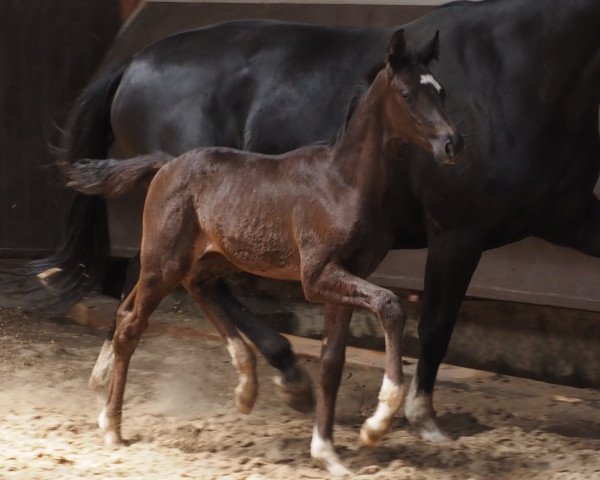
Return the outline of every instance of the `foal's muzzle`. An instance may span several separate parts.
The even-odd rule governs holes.
[[[450,163],[452,164],[457,162],[461,152],[464,150],[465,142],[463,137],[459,133],[455,133],[455,134],[448,136],[445,142],[444,147],[444,151],[446,158],[446,163]]]

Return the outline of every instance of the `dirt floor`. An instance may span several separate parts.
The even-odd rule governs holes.
[[[313,464],[308,454],[313,418],[293,412],[281,404],[270,379],[275,373],[263,360],[259,362],[261,389],[255,411],[247,417],[235,411],[231,395],[237,379],[225,348],[217,342],[197,334],[198,321],[186,314],[157,314],[132,361],[126,398],[123,433],[132,443],[118,450],[106,449],[96,425],[97,405],[94,397],[87,387],[87,380],[103,339],[101,329],[0,309],[0,479],[32,479],[109,478],[150,479],[273,479],[328,478],[327,474]],[[378,449],[360,448],[357,435],[362,422],[375,405],[382,372],[375,368],[347,366],[338,402],[336,443],[340,456],[359,478],[428,480],[459,479],[600,479],[600,393],[449,367],[442,369],[436,404],[441,424],[456,440],[439,446],[416,439],[402,418]],[[302,360],[314,376],[317,363],[308,357]]]

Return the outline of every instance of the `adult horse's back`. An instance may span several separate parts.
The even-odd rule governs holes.
[[[237,21],[175,35],[159,42],[134,58],[127,68],[112,104],[112,117],[115,134],[115,146],[120,154],[127,156],[150,150],[181,152],[202,145],[223,145],[251,151],[278,153],[319,141],[333,140],[349,112],[349,105],[364,92],[383,63],[387,42],[393,30],[330,27],[292,24],[268,21]]]
[[[447,347],[460,304],[482,251],[533,235],[600,257],[600,206],[593,192],[600,164],[600,141],[598,133],[598,105],[600,101],[600,3],[596,0],[491,0],[477,3],[459,2],[439,9],[407,26],[408,41],[420,44],[439,28],[445,51],[433,71],[448,90],[447,106],[456,121],[464,119],[460,129],[469,135],[466,157],[462,165],[443,170],[416,148],[398,170],[391,194],[397,206],[393,213],[395,248],[429,247],[425,281],[423,316],[419,326],[421,357],[406,408],[407,417],[427,439],[443,438],[435,425],[431,397],[437,371]],[[331,141],[347,115],[353,99],[363,91],[380,62],[388,30],[332,28],[262,22],[236,22],[177,35],[151,46],[132,59],[122,76],[102,85],[119,85],[113,98],[110,90],[98,88],[92,97],[105,99],[103,115],[110,111],[115,148],[128,157],[161,149],[176,154],[195,146],[224,145],[275,153],[315,141]],[[293,362],[284,341],[259,343],[271,358],[282,370]],[[78,264],[76,252],[66,251],[65,273]],[[90,132],[91,119],[78,115],[73,115],[82,132]],[[258,337],[279,338],[263,329]],[[66,160],[77,160],[78,153],[73,149]],[[274,47],[273,36],[285,47]]]

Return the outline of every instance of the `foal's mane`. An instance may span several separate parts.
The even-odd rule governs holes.
[[[365,95],[368,90],[368,85],[365,89],[365,85],[359,84],[358,83],[353,85],[353,88],[355,91],[349,103],[344,123],[339,129],[334,140],[328,144],[332,146],[336,144],[344,134],[351,119],[358,105],[361,101]]]
[[[344,134],[351,119],[356,109],[375,79],[378,73],[385,67],[385,63],[382,62],[371,69],[365,77],[365,82],[357,82],[352,85],[351,89],[353,92],[352,96],[348,105],[344,123],[339,129],[334,139],[328,143],[329,147],[335,145]]]
[[[386,66],[386,62],[382,62],[371,69],[365,77],[365,83],[359,82],[355,83],[352,87],[354,91],[348,106],[344,123],[338,131],[334,140],[330,142],[321,142],[332,146],[336,144],[345,132],[350,121],[358,105],[362,100],[374,81],[379,72]],[[408,64],[416,64],[421,63],[421,58],[419,52],[413,51],[405,51],[399,62],[392,64],[392,68],[399,68]]]

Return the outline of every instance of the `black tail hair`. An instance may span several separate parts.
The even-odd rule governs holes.
[[[0,269],[0,306],[36,310],[61,311],[87,294],[102,282],[110,251],[107,212],[105,200],[101,197],[76,194],[71,199],[69,214],[67,218],[66,233],[63,243],[52,256],[17,266],[7,265]],[[64,168],[80,158],[105,158],[113,139],[110,115],[112,100],[127,66],[122,64],[103,74],[83,90],[69,116],[57,161],[59,167]]]

